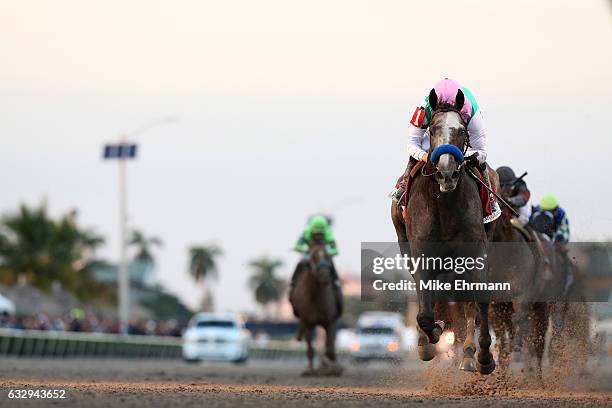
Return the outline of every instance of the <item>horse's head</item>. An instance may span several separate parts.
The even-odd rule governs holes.
[[[465,101],[465,96],[460,88],[457,93],[454,104],[439,102],[434,88],[429,95],[429,103],[433,111],[429,127],[430,147],[429,159],[435,168],[435,178],[439,185],[441,192],[452,192],[456,187],[461,174],[462,166],[464,162],[464,153],[468,140],[467,126],[461,114],[461,110]]]
[[[313,276],[320,284],[325,285],[331,283],[331,263],[327,254],[324,242],[316,242],[311,244],[309,261],[310,263],[308,272],[313,275]]]

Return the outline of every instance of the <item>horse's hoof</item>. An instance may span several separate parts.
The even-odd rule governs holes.
[[[321,359],[321,363],[317,371],[320,375],[327,376],[340,376],[344,370],[344,367],[337,362],[339,361],[329,359],[325,354]]]
[[[460,370],[465,371],[472,372],[476,372],[475,358],[469,358],[465,357],[467,358],[463,358],[461,363],[459,367]]]
[[[340,365],[336,363],[333,364],[319,367],[318,371],[317,369],[317,374],[321,376],[337,377],[341,376],[344,370],[344,368]]]
[[[437,344],[439,341],[441,336],[444,331],[445,324],[444,321],[436,321],[435,324],[434,328],[431,333],[429,337],[429,342],[432,344]]]
[[[334,364],[338,364],[336,362],[331,360],[328,356],[324,355],[322,357],[321,355],[321,360],[320,367],[330,367],[336,365]]]
[[[307,368],[309,369],[304,370],[301,374],[302,378],[303,377],[315,376],[316,375],[316,371],[313,369]]]
[[[426,344],[424,345],[419,345],[418,348],[418,354],[419,358],[423,361],[429,361],[436,357],[437,352],[435,346],[431,344]]]
[[[478,370],[478,372],[484,375],[488,375],[492,373],[495,369],[496,366],[495,361],[492,357],[491,360],[489,364],[485,364],[485,365],[482,364],[478,361],[476,361],[476,366]]]

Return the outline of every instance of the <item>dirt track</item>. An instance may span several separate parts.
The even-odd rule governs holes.
[[[401,368],[386,365],[350,366],[342,378],[300,378],[301,364],[252,362],[244,366],[217,364],[189,365],[176,361],[100,360],[93,359],[67,360],[0,359],[0,406],[85,406],[90,408],[108,406],[142,407],[146,406],[217,407],[248,406],[266,407],[319,406],[332,404],[336,407],[352,406],[428,406],[432,404],[442,407],[529,406],[612,406],[612,369],[608,365],[593,369],[591,375],[567,379],[550,379],[541,384],[527,381],[522,375],[507,376],[495,375],[485,378],[475,374],[462,373],[456,370],[418,362],[407,362]],[[8,389],[44,389],[66,389],[65,400],[8,399]]]

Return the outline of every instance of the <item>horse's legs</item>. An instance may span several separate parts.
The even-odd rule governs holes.
[[[476,365],[478,370],[481,374],[491,374],[495,368],[495,362],[492,353],[490,352],[491,340],[489,325],[489,302],[479,302],[480,320],[480,325],[479,348]]]
[[[513,320],[513,315],[514,311],[512,302],[505,303],[505,311],[504,320],[506,331],[507,338],[505,335],[504,338],[505,341],[503,349],[504,351],[501,357],[504,367],[504,368],[508,368],[511,362],[512,344],[514,337],[515,328]]]
[[[326,351],[325,355],[332,363],[336,361],[335,345],[336,333],[336,323],[334,322],[325,327],[326,333]]]
[[[560,357],[562,348],[562,341],[563,337],[562,334],[565,316],[567,307],[567,303],[556,302],[551,304],[550,311],[552,328],[549,352],[549,358],[552,365],[554,365],[555,361]]]
[[[475,304],[472,302],[467,302],[463,304],[464,313],[466,324],[466,334],[463,346],[463,359],[459,368],[465,371],[476,371],[474,357],[476,346],[474,341],[475,321]]]
[[[307,345],[308,370],[311,371],[314,369],[313,361],[315,352],[314,348],[312,344],[313,339],[312,332],[313,328],[308,326],[305,333],[305,337]]]
[[[530,304],[524,301],[517,301],[515,308],[515,312],[513,320],[512,345],[512,350],[513,354],[512,359],[516,362],[521,361],[521,354],[525,337],[529,330],[529,310]]]
[[[442,332],[442,327],[435,322],[433,314],[432,303],[432,295],[431,291],[425,290],[419,290],[417,294],[419,309],[417,316],[417,322],[419,335],[418,342],[418,352],[419,358],[423,361],[430,361],[436,356],[436,349],[433,344],[437,343]]]
[[[512,311],[513,306],[511,302],[506,302],[502,303],[495,303],[491,305],[493,316],[493,328],[496,335],[496,340],[499,357],[498,358],[501,368],[508,368],[510,361],[510,355],[514,329],[512,319]]]
[[[421,290],[418,292],[419,310],[417,317],[417,321],[419,328],[427,335],[429,343],[434,344],[438,342],[443,330],[443,328],[440,323],[434,320],[432,297],[432,291],[428,290]]]
[[[458,344],[464,342],[466,337],[466,325],[464,309],[464,302],[458,302],[450,305],[452,319],[453,325],[453,329],[455,336],[455,342]]]
[[[538,302],[533,304],[533,313],[531,321],[532,325],[531,330],[530,343],[532,344],[536,359],[536,376],[540,381],[542,378],[542,364],[545,346],[545,338],[548,326],[549,315],[548,312],[549,305],[546,303]]]
[[[419,358],[423,361],[430,361],[436,356],[437,352],[436,347],[430,343],[428,336],[417,326],[419,336],[418,339],[418,354]]]

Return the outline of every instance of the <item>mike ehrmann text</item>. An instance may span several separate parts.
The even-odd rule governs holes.
[[[511,291],[511,286],[509,282],[497,282],[493,283],[479,282],[470,282],[463,280],[455,280],[453,283],[449,282],[442,282],[438,280],[431,280],[427,281],[419,281],[419,290],[448,291],[452,290],[459,291],[482,291],[486,290],[491,291]],[[414,291],[417,287],[415,282],[403,279],[397,282],[385,282],[381,280],[377,280],[373,281],[373,288],[377,291],[407,291]]]

